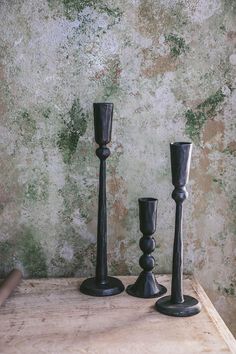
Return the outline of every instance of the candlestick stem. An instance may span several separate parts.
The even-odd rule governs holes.
[[[172,274],[171,299],[173,303],[181,303],[184,301],[183,294],[183,249],[182,226],[182,203],[177,202],[176,207],[175,227],[175,231],[173,251],[173,257]]]
[[[105,151],[109,157],[110,151],[107,147],[102,146],[97,149],[96,153],[100,160],[99,188],[99,194],[98,213],[97,236],[97,251],[96,274],[96,281],[101,284],[107,284],[107,221],[106,198],[106,168]]]

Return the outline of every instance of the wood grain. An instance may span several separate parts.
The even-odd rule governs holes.
[[[157,313],[154,308],[155,299],[145,299],[135,298],[123,293],[112,297],[96,298],[81,294],[78,289],[83,279],[58,279],[24,280],[13,294],[0,309],[0,354],[13,354],[20,353],[29,354],[88,353],[98,354],[127,353],[131,354],[144,353],[184,354],[205,353],[236,353],[236,342],[198,282],[189,276],[185,276],[184,285],[186,294],[197,296],[203,304],[202,312],[197,316],[186,318],[178,318],[170,317]],[[158,277],[159,282],[169,288],[170,276],[164,275]],[[119,277],[126,286],[133,282],[136,277]]]

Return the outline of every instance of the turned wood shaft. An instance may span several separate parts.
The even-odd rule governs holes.
[[[7,298],[8,298],[19,283],[22,277],[22,272],[21,274],[20,270],[15,269],[11,271],[3,282],[0,287],[0,307],[4,302]]]

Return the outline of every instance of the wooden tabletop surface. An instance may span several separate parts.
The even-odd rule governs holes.
[[[124,292],[116,296],[99,298],[81,294],[78,289],[82,279],[71,278],[31,280],[24,280],[13,294],[0,309],[0,354],[7,354],[35,354],[85,353],[100,354],[127,353],[131,354],[144,353],[182,354],[205,353],[236,353],[236,341],[228,329],[198,282],[189,276],[185,276],[184,284],[185,294],[197,297],[202,303],[202,312],[194,317],[182,318],[168,317],[155,311],[154,306],[156,299],[142,299],[129,296]],[[170,281],[170,275],[158,275],[158,281],[169,289]],[[132,284],[137,277],[119,277],[125,285]]]

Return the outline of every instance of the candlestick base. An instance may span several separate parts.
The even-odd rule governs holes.
[[[130,295],[137,297],[144,298],[153,298],[158,297],[166,293],[167,289],[162,285],[158,283],[153,273],[149,271],[142,271],[134,284],[130,285],[126,288],[126,292]]]
[[[91,278],[89,278],[83,281],[83,282],[80,287],[80,291],[85,294],[88,295],[100,297],[105,296],[110,296],[115,295],[120,293],[124,290],[124,286],[120,280],[116,278],[112,277],[108,277],[107,279],[107,283],[105,284],[98,284],[95,277]]]
[[[198,300],[190,296],[186,295],[184,295],[184,301],[183,303],[175,304],[171,302],[171,296],[167,296],[163,297],[157,301],[155,306],[157,311],[166,315],[170,316],[181,317],[185,317],[192,316],[198,314],[201,310],[201,305],[198,301]]]

